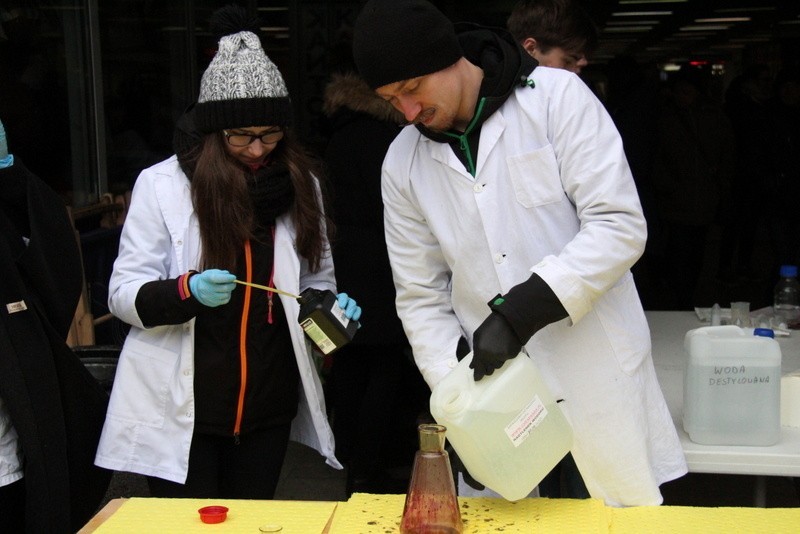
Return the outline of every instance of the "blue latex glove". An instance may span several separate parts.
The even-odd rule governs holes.
[[[350,298],[346,293],[339,293],[337,296],[337,302],[339,307],[343,309],[347,318],[356,321],[360,319],[362,311],[354,299]]]
[[[233,281],[237,278],[226,270],[213,269],[209,269],[200,273],[192,275],[189,279],[189,288],[193,296],[202,304],[209,307],[216,307],[228,303],[230,300],[231,294],[236,285]]]
[[[8,154],[6,134],[3,125],[0,120],[0,169],[4,168],[9,167],[13,164],[13,155]]]

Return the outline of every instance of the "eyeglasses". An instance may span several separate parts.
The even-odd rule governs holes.
[[[257,139],[263,144],[266,145],[275,144],[283,138],[284,134],[283,130],[274,130],[259,134],[232,133],[226,130],[222,130],[227,141],[231,146],[240,147],[244,147],[248,146]]]

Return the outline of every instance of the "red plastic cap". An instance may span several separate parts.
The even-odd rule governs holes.
[[[212,505],[214,506],[207,506],[199,509],[200,518],[202,522],[211,524],[224,522],[227,516],[228,508],[224,506]]]

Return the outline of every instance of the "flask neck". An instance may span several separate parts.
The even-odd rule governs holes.
[[[421,452],[430,453],[440,453],[444,451],[445,433],[446,429],[443,425],[429,424],[425,424],[418,427],[420,450]]]

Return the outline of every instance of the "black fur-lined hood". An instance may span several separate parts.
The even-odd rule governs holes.
[[[406,122],[404,116],[391,105],[376,95],[374,91],[357,75],[348,73],[349,74],[334,74],[325,89],[323,111],[327,117],[333,117],[343,110],[349,110],[354,112],[367,114],[379,120],[401,125]]]

